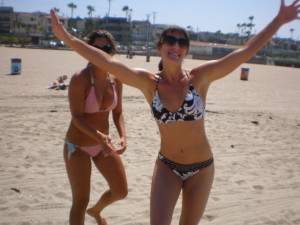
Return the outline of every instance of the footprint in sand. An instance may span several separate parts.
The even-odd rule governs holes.
[[[220,201],[220,198],[216,197],[213,197],[211,198],[215,201]]]
[[[27,205],[21,205],[17,206],[18,209],[23,212],[27,211],[29,208],[29,206]]]
[[[260,191],[264,189],[264,187],[260,185],[255,185],[252,187],[256,190],[259,190]]]
[[[202,217],[206,220],[211,221],[215,219],[217,217],[210,215],[205,215]]]
[[[58,198],[67,198],[67,195],[66,194],[62,192],[59,192],[54,195]]]
[[[235,182],[239,185],[243,185],[242,184],[246,183],[245,180],[239,180]]]
[[[20,179],[24,177],[26,175],[22,174],[19,174],[15,176],[17,179]]]

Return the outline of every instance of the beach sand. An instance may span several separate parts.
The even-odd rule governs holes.
[[[293,68],[248,64],[243,65],[227,77],[212,84],[207,97],[206,130],[214,153],[216,172],[212,191],[201,224],[206,225],[300,225],[300,69]],[[0,139],[1,143],[0,172],[0,225],[27,225],[31,224],[56,225],[68,224],[68,215],[71,203],[71,193],[62,155],[63,140],[70,120],[67,96],[67,91],[46,89],[60,75],[66,74],[70,77],[76,71],[85,66],[87,62],[73,51],[23,49],[0,47]],[[124,86],[123,106],[127,133],[128,147],[122,158],[127,174],[129,189],[128,197],[111,205],[102,212],[109,225],[149,225],[149,201],[152,172],[159,148],[159,133],[146,102],[140,92],[128,86]],[[115,58],[133,67],[143,68],[155,72],[160,58],[152,57],[148,63],[145,56],[139,56],[129,59],[122,55]],[[90,201],[91,205],[97,201],[100,193],[106,190],[107,184],[94,166],[92,176],[92,185]],[[22,58],[22,70],[20,75],[11,75],[10,58]],[[183,66],[187,70],[203,63],[205,61],[186,59]],[[174,212],[172,225],[178,224],[180,212],[181,199],[179,199]],[[240,81],[241,67],[250,68],[248,81]],[[91,218],[86,216],[86,225],[96,224]],[[112,121],[111,136],[118,137]]]

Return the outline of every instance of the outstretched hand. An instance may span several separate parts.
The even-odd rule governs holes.
[[[300,0],[294,0],[294,2],[290,5],[286,6],[285,4],[285,0],[281,0],[281,6],[277,17],[283,25],[297,19],[299,20],[300,18]]]
[[[72,40],[73,36],[69,33],[67,31],[64,27],[62,23],[59,20],[54,9],[52,9],[50,10],[51,18],[52,28],[53,32],[58,39],[62,41],[67,45],[69,40]]]

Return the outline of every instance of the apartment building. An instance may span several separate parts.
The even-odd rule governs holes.
[[[132,34],[133,44],[136,45],[149,45],[149,41],[152,41],[153,39],[152,31],[151,27],[151,23],[147,20],[145,21],[132,21]]]
[[[40,23],[39,25],[43,32],[43,36],[47,36],[54,37],[53,33],[52,33],[51,16],[47,14],[44,14],[44,15],[40,17]],[[59,19],[62,24],[66,27],[68,27],[68,19],[63,17],[59,16]]]
[[[0,34],[3,33],[11,33],[12,28],[13,30],[14,22],[14,15],[13,8],[11,7],[0,7]]]
[[[103,29],[108,31],[114,36],[115,40],[121,44],[128,44],[132,42],[131,28],[131,24],[128,22],[126,18],[110,17],[106,17],[98,20],[95,24],[95,29]]]
[[[23,13],[15,13],[15,26],[13,30],[13,33],[24,34],[32,34],[36,35],[36,34],[40,33],[39,25],[40,19],[39,21],[40,16],[39,14]]]

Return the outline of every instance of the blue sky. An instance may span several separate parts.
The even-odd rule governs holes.
[[[169,24],[178,25],[183,27],[192,26],[195,31],[204,31],[215,32],[219,30],[224,33],[237,32],[237,23],[249,23],[249,16],[254,16],[253,22],[256,26],[252,29],[256,33],[266,26],[274,17],[277,13],[280,5],[280,0],[184,0],[112,0],[111,5],[110,16],[125,17],[125,12],[121,11],[124,6],[128,6],[132,11],[132,20],[146,20],[149,13],[152,24],[155,14],[155,23],[162,24]],[[0,0],[3,6],[10,6],[14,7],[14,11],[31,12],[40,11],[45,12],[49,12],[50,8],[56,7],[60,9],[60,15],[67,17],[71,17],[71,9],[66,6],[72,2],[78,6],[73,13],[74,17],[87,17],[87,6],[90,5],[96,9],[93,15],[102,17],[107,14],[109,5],[108,0]],[[284,38],[291,38],[291,34],[290,29],[294,28],[293,39],[300,40],[300,20],[287,24],[278,31],[277,36]],[[286,4],[290,4],[293,0],[285,0]]]

